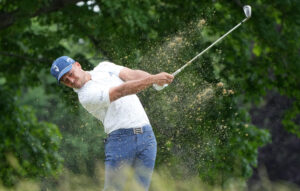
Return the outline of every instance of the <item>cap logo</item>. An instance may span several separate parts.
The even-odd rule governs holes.
[[[58,66],[54,65],[53,67],[56,72],[59,72],[59,70]]]
[[[66,61],[70,63],[71,61],[72,63],[72,59],[71,58],[67,58],[67,60]]]

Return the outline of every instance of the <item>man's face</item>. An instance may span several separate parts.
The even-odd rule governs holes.
[[[61,77],[60,80],[60,82],[67,86],[71,88],[81,88],[84,84],[84,76],[85,72],[82,70],[81,65],[77,62],[76,62],[72,65],[72,69]]]

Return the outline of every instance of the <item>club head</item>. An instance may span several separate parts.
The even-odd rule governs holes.
[[[251,6],[249,5],[245,5],[243,8],[245,14],[247,18],[250,18],[251,16]]]

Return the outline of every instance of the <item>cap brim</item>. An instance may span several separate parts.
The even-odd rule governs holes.
[[[60,81],[61,77],[71,70],[72,69],[72,65],[74,64],[72,64],[63,69],[59,75],[57,81],[58,79],[58,83],[60,83]]]

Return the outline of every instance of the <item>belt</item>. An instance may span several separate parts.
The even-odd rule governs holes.
[[[133,128],[119,129],[112,132],[107,136],[116,135],[126,134],[128,135],[141,134],[148,131],[152,131],[152,129],[151,125],[143,125],[145,126]]]

